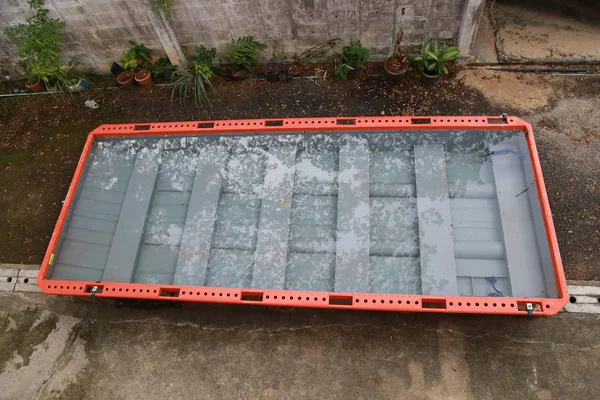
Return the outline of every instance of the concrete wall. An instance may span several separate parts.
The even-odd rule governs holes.
[[[172,0],[172,18],[168,23],[173,35],[164,35],[164,24],[157,24],[156,15],[152,15],[151,0],[46,0],[46,6],[54,17],[60,18],[66,22],[63,58],[78,57],[81,62],[99,71],[107,71],[113,61],[118,61],[122,52],[129,47],[127,41],[131,39],[141,42],[154,49],[157,54],[164,54],[170,43],[164,42],[167,36],[189,56],[197,44],[204,44],[222,50],[232,38],[249,35],[269,44],[264,58],[291,60],[305,50],[326,40],[340,37],[345,40],[359,39],[372,50],[372,60],[382,60],[390,54],[397,29],[402,28],[405,32],[404,43],[407,51],[418,51],[424,40],[433,37],[456,42],[465,6],[469,0],[374,0],[370,1],[348,0]],[[30,15],[26,0],[0,0],[0,28],[22,22]],[[14,65],[16,60],[14,47],[6,37],[0,36],[0,65]]]

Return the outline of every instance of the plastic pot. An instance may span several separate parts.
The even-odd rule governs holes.
[[[279,64],[273,63],[269,63],[264,65],[262,71],[265,76],[267,81],[272,82],[276,82],[279,80],[279,76],[281,72],[281,67]]]
[[[348,69],[347,74],[347,79],[355,79],[357,78],[359,74],[360,68],[355,68],[357,69]]]
[[[114,62],[111,67],[110,70],[113,75],[117,77],[123,72],[125,71],[123,67],[117,63],[115,62]]]
[[[389,82],[396,83],[403,81],[405,75],[409,68],[408,64],[407,63],[406,68],[399,72],[394,72],[389,69],[388,66],[390,58],[387,59],[389,60],[384,63],[384,69],[386,78]]]
[[[174,81],[175,79],[175,71],[166,71],[162,73],[162,78],[167,81]]]
[[[26,85],[26,87],[33,92],[44,92],[46,89],[44,82],[42,80],[38,80],[35,84],[31,85],[30,86],[27,82]]]
[[[238,69],[232,71],[232,78],[236,80],[244,80],[249,78],[251,74],[251,71],[244,69]]]
[[[434,86],[437,82],[440,76],[441,75],[433,75],[429,74],[424,71],[422,71],[422,75],[421,80],[423,84],[424,85],[429,87]]]
[[[134,73],[130,71],[122,71],[117,77],[117,82],[122,86],[127,88],[131,88],[133,85]]]
[[[150,72],[147,70],[143,70],[138,72],[137,72],[135,76],[135,80],[141,87],[148,88],[152,87],[153,83],[152,77]]]

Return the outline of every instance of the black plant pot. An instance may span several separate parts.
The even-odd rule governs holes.
[[[281,67],[279,64],[273,63],[269,63],[264,65],[262,70],[263,74],[268,82],[276,82],[280,80]]]
[[[407,71],[409,70],[408,66],[403,70],[398,73],[393,72],[388,69],[388,62],[384,63],[384,70],[386,78],[387,81],[393,83],[398,83],[403,81]]]
[[[347,75],[347,79],[351,79],[349,80],[355,79],[357,78],[359,74],[360,68],[355,68],[357,69],[348,69]]]
[[[167,81],[174,81],[175,79],[175,71],[166,71],[162,73],[162,78]]]
[[[427,72],[422,71],[422,75],[421,80],[424,86],[430,87],[434,86],[437,82],[440,76],[441,75],[432,75],[425,73]]]
[[[111,72],[115,77],[125,71],[123,67],[118,64],[119,63],[114,62],[111,67]]]

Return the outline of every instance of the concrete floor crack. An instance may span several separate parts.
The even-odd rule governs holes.
[[[59,356],[56,360],[51,370],[49,375],[42,383],[33,399],[36,400],[41,398],[40,396],[44,394],[44,390],[55,375],[61,368],[71,351],[79,335],[81,328],[86,320],[82,319],[74,328],[68,342]]]

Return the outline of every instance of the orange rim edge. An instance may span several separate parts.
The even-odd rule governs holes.
[[[38,285],[45,294],[97,297],[202,302],[319,308],[356,309],[410,312],[428,312],[527,315],[526,305],[530,302],[534,307],[533,315],[553,315],[559,312],[568,301],[567,285],[538,154],[531,125],[519,118],[511,116],[443,116],[421,117],[377,117],[302,118],[204,121],[101,125],[89,134],[76,169],[37,278]],[[525,132],[533,167],[534,174],[557,284],[558,298],[533,298],[411,295],[299,291],[289,290],[269,290],[152,284],[51,280],[46,278],[50,260],[55,250],[95,138],[109,136],[130,136],[233,133],[254,132],[274,132],[356,130],[456,130],[460,129],[477,130],[521,130]]]

